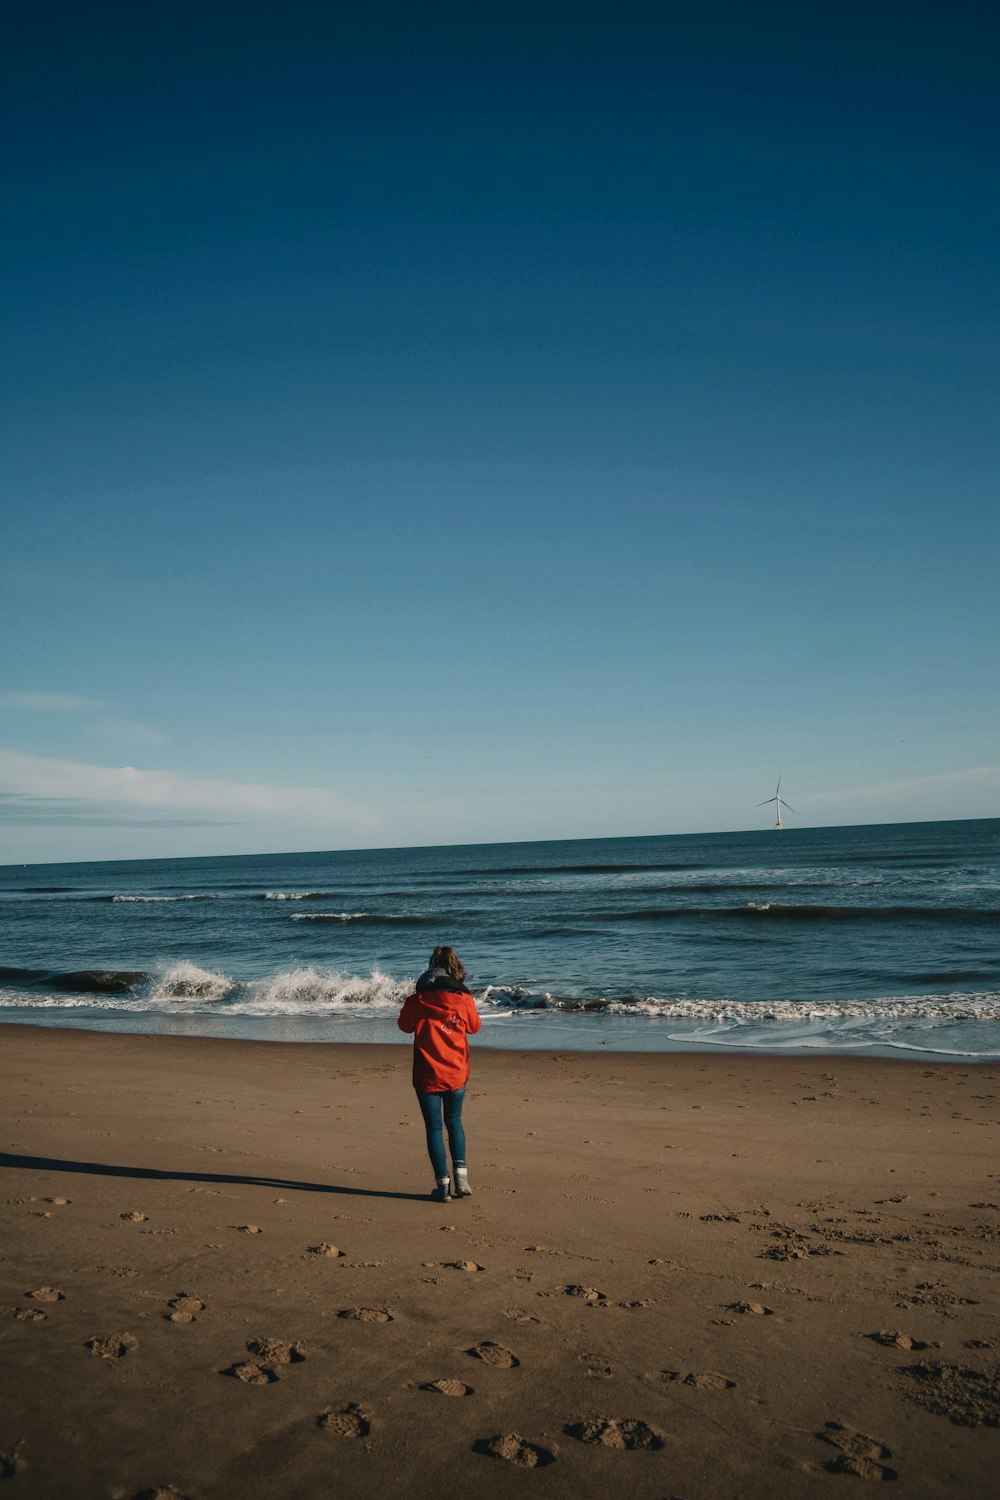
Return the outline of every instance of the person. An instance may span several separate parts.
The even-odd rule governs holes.
[[[480,1031],[481,1021],[473,998],[465,984],[465,969],[452,947],[435,947],[427,969],[416,982],[415,993],[406,998],[397,1021],[400,1030],[414,1036],[412,1079],[425,1125],[428,1151],[435,1177],[432,1199],[443,1202],[470,1195],[462,1111],[470,1069],[468,1035]],[[443,1129],[447,1129],[455,1180],[449,1177]]]

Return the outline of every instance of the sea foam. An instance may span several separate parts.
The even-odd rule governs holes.
[[[171,966],[152,978],[147,990],[147,999],[152,1002],[179,999],[195,999],[211,1002],[221,1001],[236,988],[235,981],[224,975],[203,969],[191,962],[182,962]]]
[[[215,1007],[223,1003],[227,1014],[256,1015],[310,1015],[351,1011],[397,1011],[412,988],[411,980],[396,980],[375,969],[370,975],[348,974],[309,967],[283,971],[248,981],[238,981],[227,975],[205,970],[188,961],[170,966],[154,977],[146,991],[146,1000],[150,1007],[178,1001],[206,1003]]]
[[[335,898],[335,893],[327,891],[303,891],[299,892],[265,891],[263,899],[273,901],[303,901]]]
[[[251,1015],[314,1015],[318,1013],[355,1012],[397,1012],[413,987],[412,979],[397,980],[374,968],[370,975],[345,974],[338,971],[321,971],[314,968],[304,968],[280,973],[248,983],[227,1008],[230,1012]]]
[[[204,893],[197,894],[169,895],[146,895],[116,894],[110,898],[113,903],[126,903],[149,904],[169,903],[185,901],[199,901],[216,899],[215,895]]]

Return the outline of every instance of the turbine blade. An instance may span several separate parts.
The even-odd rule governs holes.
[[[776,801],[777,799],[775,796],[756,805],[757,807],[763,806]]]
[[[782,805],[789,810],[794,811],[796,810],[782,798]]]

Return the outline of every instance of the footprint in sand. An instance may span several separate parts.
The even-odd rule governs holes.
[[[48,1286],[43,1286],[33,1290],[25,1291],[25,1296],[39,1302],[54,1303],[65,1299],[65,1295],[61,1290]]]
[[[774,1310],[768,1306],[753,1301],[741,1301],[726,1305],[727,1309],[744,1315],[763,1316],[773,1315]]]
[[[607,1298],[605,1293],[592,1287],[575,1284],[565,1285],[562,1289],[564,1295],[580,1299],[590,1305],[606,1304]]]
[[[736,1382],[715,1371],[697,1373],[662,1370],[658,1375],[664,1381],[681,1383],[699,1389],[712,1389],[716,1390],[731,1389],[735,1387]]]
[[[913,1383],[906,1390],[907,1396],[932,1413],[946,1417],[954,1424],[965,1427],[997,1427],[1000,1423],[1000,1372],[995,1365],[991,1371],[953,1364],[922,1362],[917,1364],[903,1367],[897,1372]]]
[[[474,1394],[474,1388],[457,1379],[445,1378],[425,1383],[419,1389],[450,1397],[465,1397]]]
[[[366,1323],[387,1323],[394,1320],[393,1315],[387,1310],[383,1308],[361,1307],[355,1307],[340,1310],[336,1313],[338,1318]]]
[[[344,1256],[345,1252],[335,1245],[325,1242],[308,1247],[305,1253],[306,1257],[338,1259]]]
[[[839,1450],[836,1457],[829,1460],[824,1466],[828,1472],[847,1474],[869,1480],[890,1481],[897,1477],[896,1471],[884,1464],[883,1460],[892,1457],[891,1450],[877,1440],[849,1428],[837,1421],[827,1421],[823,1430],[815,1434],[818,1438]]]
[[[196,1315],[206,1309],[206,1304],[198,1297],[185,1293],[180,1293],[168,1301],[167,1305],[170,1311],[164,1314],[165,1320],[180,1324],[188,1324],[196,1321]]]
[[[243,1383],[253,1385],[263,1385],[276,1382],[279,1378],[276,1372],[268,1366],[254,1362],[235,1363],[219,1373],[235,1378]]]
[[[271,1365],[287,1365],[293,1363],[303,1362],[306,1357],[300,1345],[268,1337],[256,1337],[247,1341],[246,1347],[248,1352]]]
[[[529,1313],[524,1309],[516,1307],[508,1307],[503,1309],[503,1315],[507,1318],[522,1324],[536,1324],[540,1323],[540,1319]]]
[[[16,1320],[24,1322],[39,1323],[47,1320],[48,1315],[39,1309],[35,1308],[20,1308],[14,1310],[14,1316]]]
[[[469,1348],[465,1352],[491,1366],[497,1368],[509,1369],[518,1367],[521,1361],[506,1347],[493,1341],[487,1340]]]
[[[926,1349],[931,1346],[927,1342],[916,1339],[906,1333],[896,1330],[881,1330],[864,1336],[886,1347],[894,1347],[907,1351],[913,1350],[918,1351]]]
[[[473,1445],[474,1451],[509,1462],[524,1468],[534,1468],[546,1466],[556,1460],[557,1450],[544,1448],[529,1441],[516,1432],[477,1440]]]
[[[91,1351],[92,1355],[108,1360],[114,1360],[125,1357],[139,1347],[139,1340],[128,1331],[105,1338],[94,1337],[86,1341],[85,1346]]]
[[[452,1269],[469,1273],[483,1272],[486,1268],[473,1260],[457,1260],[450,1262],[442,1263],[443,1268],[448,1269]]]
[[[615,1372],[613,1366],[599,1354],[584,1352],[578,1356],[578,1362],[584,1366],[587,1374],[592,1377],[601,1378],[611,1378]]]
[[[253,1235],[259,1234],[263,1232],[259,1226],[251,1224],[236,1225],[232,1227],[238,1232]]]
[[[563,1431],[585,1443],[595,1444],[618,1450],[658,1450],[664,1447],[663,1436],[641,1419],[598,1416],[567,1424]]]
[[[357,1403],[349,1402],[321,1413],[317,1420],[317,1426],[322,1430],[344,1438],[363,1438],[369,1434],[373,1415],[371,1411]]]
[[[148,1217],[144,1212],[137,1210],[121,1212],[118,1216],[121,1221],[137,1223],[148,1221]]]

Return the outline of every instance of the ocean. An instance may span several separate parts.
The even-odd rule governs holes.
[[[1000,1053],[1000,819],[320,853],[0,867],[0,1020],[104,1029],[303,1041],[408,1042],[395,1028],[395,1013],[436,944],[451,944],[464,960],[484,1021],[480,1045],[558,1049],[823,1051],[997,1060]]]

